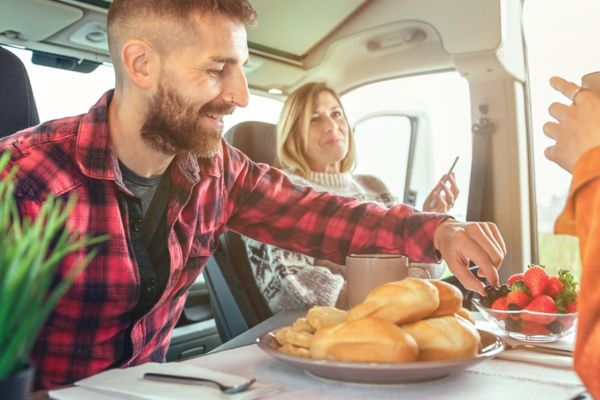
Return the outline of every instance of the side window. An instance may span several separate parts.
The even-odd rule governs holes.
[[[589,72],[600,70],[600,60],[593,44],[600,41],[600,26],[597,21],[597,17],[600,13],[600,2],[593,0],[527,0],[524,4],[523,26],[527,52],[533,143],[538,235],[538,254],[540,263],[545,265],[553,273],[560,268],[570,268],[578,279],[581,269],[577,238],[571,236],[553,235],[553,226],[555,221],[565,204],[571,178],[570,174],[545,158],[543,150],[554,142],[545,136],[542,129],[545,122],[551,119],[548,113],[548,108],[551,103],[557,101],[568,103],[567,99],[550,87],[548,81],[554,75],[561,76],[571,81],[580,83],[581,76]]]
[[[250,97],[248,107],[236,109],[233,114],[225,117],[223,133],[225,133],[233,126],[245,121],[255,121],[266,122],[276,124],[278,121],[280,113],[283,107],[283,103],[276,99],[255,94],[251,94]]]
[[[472,147],[469,86],[467,82],[455,71],[420,75],[378,82],[360,87],[343,95],[342,100],[351,124],[355,129],[358,159],[357,173],[368,173],[379,176],[399,199],[403,200],[407,177],[409,181],[408,189],[416,192],[416,207],[421,209],[425,199],[442,175],[447,172],[456,156],[461,156],[454,171],[461,192],[451,213],[459,219],[464,219],[466,215],[470,176]],[[414,153],[410,158],[411,134],[414,139]]]
[[[101,65],[91,73],[82,73],[36,65],[31,62],[31,51],[12,47],[4,47],[18,56],[24,64],[30,78],[41,122],[48,120],[86,113],[89,109],[104,93],[115,86],[114,71],[111,65]],[[245,108],[236,110],[233,114],[224,118],[224,132],[237,123],[248,120],[276,123],[283,105],[281,101],[263,96],[251,95],[249,106]]]
[[[360,174],[374,175],[383,180],[392,193],[404,195],[406,186],[406,173],[409,167],[409,159],[412,140],[412,133],[411,120],[405,115],[375,115],[368,115],[362,120],[356,123],[353,130],[356,144],[357,162],[355,173]],[[383,142],[386,146],[380,146]]]
[[[106,91],[114,87],[114,71],[111,65],[101,65],[91,73],[83,73],[36,65],[31,62],[31,51],[12,47],[6,47],[7,50],[12,52],[18,56],[24,64],[30,79],[41,122],[54,119],[86,113]]]

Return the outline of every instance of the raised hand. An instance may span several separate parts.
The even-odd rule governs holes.
[[[557,102],[550,105],[549,113],[558,122],[547,122],[543,128],[545,134],[557,142],[545,150],[546,157],[571,173],[577,161],[586,151],[600,145],[600,96],[580,87],[574,83],[570,82],[558,77],[553,77],[550,81],[551,86],[573,102],[570,106]]]
[[[453,208],[456,199],[459,193],[459,189],[456,183],[454,173],[447,175],[443,175],[436,185],[424,201],[423,211],[430,212],[435,212],[446,213]]]

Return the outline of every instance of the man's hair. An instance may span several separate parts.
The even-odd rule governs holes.
[[[323,92],[329,92],[337,100],[347,123],[347,118],[339,97],[336,91],[322,82],[311,82],[302,86],[289,95],[285,102],[277,127],[277,165],[306,178],[310,177],[311,170],[308,164],[306,151],[308,143],[310,124],[313,112],[317,106],[319,94]],[[351,171],[354,167],[356,158],[354,137],[348,125],[348,151],[341,163],[340,168],[341,172]]]
[[[121,47],[126,40],[134,38],[149,40],[160,53],[171,50],[179,45],[178,40],[184,34],[190,34],[189,27],[185,22],[206,14],[219,14],[249,26],[254,26],[257,18],[256,12],[248,0],[113,0],[108,12],[107,21],[110,54],[118,77],[120,66],[120,55]],[[164,29],[160,30],[154,29],[164,23]]]

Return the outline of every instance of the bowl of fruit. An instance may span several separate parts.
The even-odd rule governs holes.
[[[572,332],[576,325],[577,313],[576,309],[577,291],[577,285],[571,273],[566,270],[560,270],[556,276],[548,275],[542,266],[532,265],[523,273],[513,274],[501,288],[486,287],[487,297],[473,298],[473,303],[479,312],[488,320],[497,326],[508,336],[518,340],[533,342],[552,342]]]

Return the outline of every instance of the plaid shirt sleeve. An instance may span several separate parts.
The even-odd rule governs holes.
[[[281,171],[263,164],[255,164],[235,149],[227,146],[224,153],[225,170],[229,171],[226,183],[229,196],[226,206],[229,216],[227,225],[231,229],[256,240],[344,265],[346,255],[356,253],[381,253],[402,254],[417,262],[429,262],[440,261],[433,245],[433,237],[437,225],[449,216],[442,214],[419,212],[410,206],[400,205],[388,209],[377,205],[331,194],[318,192],[307,186],[297,186]]]

